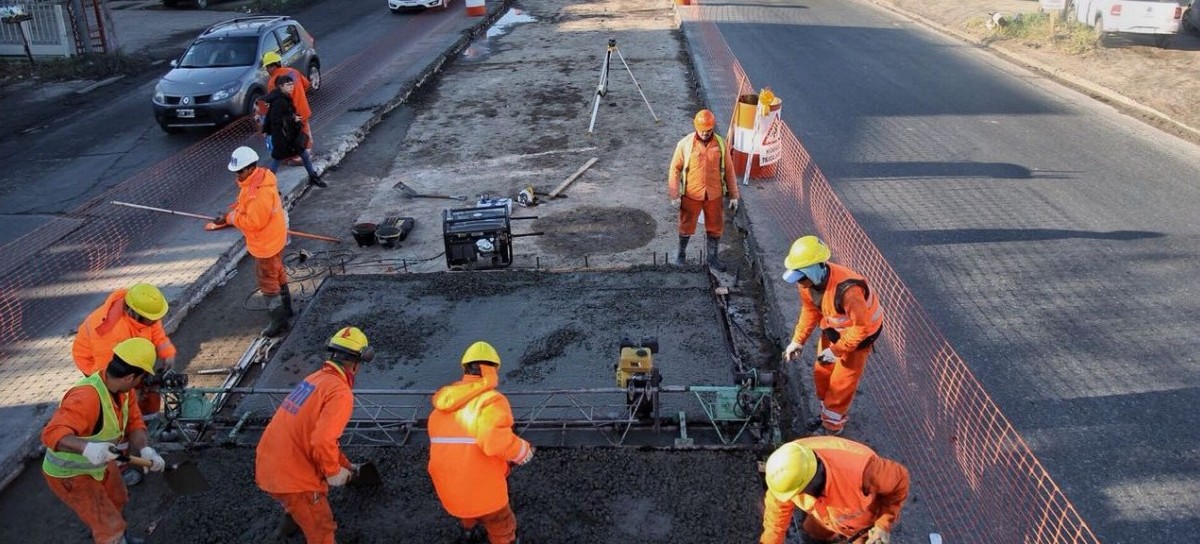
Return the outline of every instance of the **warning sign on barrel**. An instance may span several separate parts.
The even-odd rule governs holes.
[[[778,118],[774,118],[770,125],[764,133],[761,142],[757,145],[758,163],[761,166],[770,165],[779,161],[782,155],[781,128],[782,124]]]
[[[760,94],[746,94],[739,96],[735,107],[733,123],[733,135],[730,153],[735,169],[735,174],[744,180],[748,178],[765,178],[774,176],[775,170],[774,163],[778,162],[781,155],[780,142],[780,115],[782,100],[771,93],[769,89],[764,89]]]

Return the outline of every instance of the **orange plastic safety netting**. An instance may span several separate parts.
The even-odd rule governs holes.
[[[755,199],[754,222],[792,233],[816,233],[830,245],[839,261],[865,276],[884,305],[887,319],[866,377],[884,422],[879,431],[888,433],[894,448],[887,456],[904,460],[927,508],[947,542],[980,543],[1094,543],[1098,539],[966,365],[842,203],[800,141],[784,123],[782,133],[782,154],[766,197]],[[686,23],[695,66],[703,75],[710,105],[721,118],[729,119],[738,96],[756,92],[713,21],[725,16],[730,7],[714,6],[710,8],[678,7],[681,19]]]

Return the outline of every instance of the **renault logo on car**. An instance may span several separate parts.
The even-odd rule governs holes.
[[[191,99],[189,96],[186,96],[182,97],[181,102],[184,105],[188,105],[191,103]]]

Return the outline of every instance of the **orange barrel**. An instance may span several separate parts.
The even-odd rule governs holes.
[[[674,0],[674,4],[679,5],[690,5],[692,1],[688,0]]]
[[[734,128],[730,151],[731,159],[734,164],[734,172],[740,178],[744,177],[746,168],[749,162],[750,178],[759,179],[775,176],[775,166],[782,154],[780,132],[782,128],[779,118],[783,101],[777,97],[772,97],[770,106],[759,105],[759,94],[740,95],[736,105],[733,122]]]
[[[466,0],[466,12],[468,16],[482,16],[486,15],[485,0]]]

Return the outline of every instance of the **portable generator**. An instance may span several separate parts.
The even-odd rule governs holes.
[[[654,400],[657,396],[657,388],[661,382],[661,376],[653,364],[653,355],[658,352],[658,342],[656,337],[647,336],[636,342],[626,336],[622,338],[619,345],[620,351],[619,360],[615,368],[617,386],[626,389],[627,405],[631,406],[636,417],[643,419],[649,417],[654,406]]]
[[[447,266],[452,269],[496,268],[509,266],[513,261],[511,222],[508,205],[495,205],[481,207],[443,210],[443,231]]]

